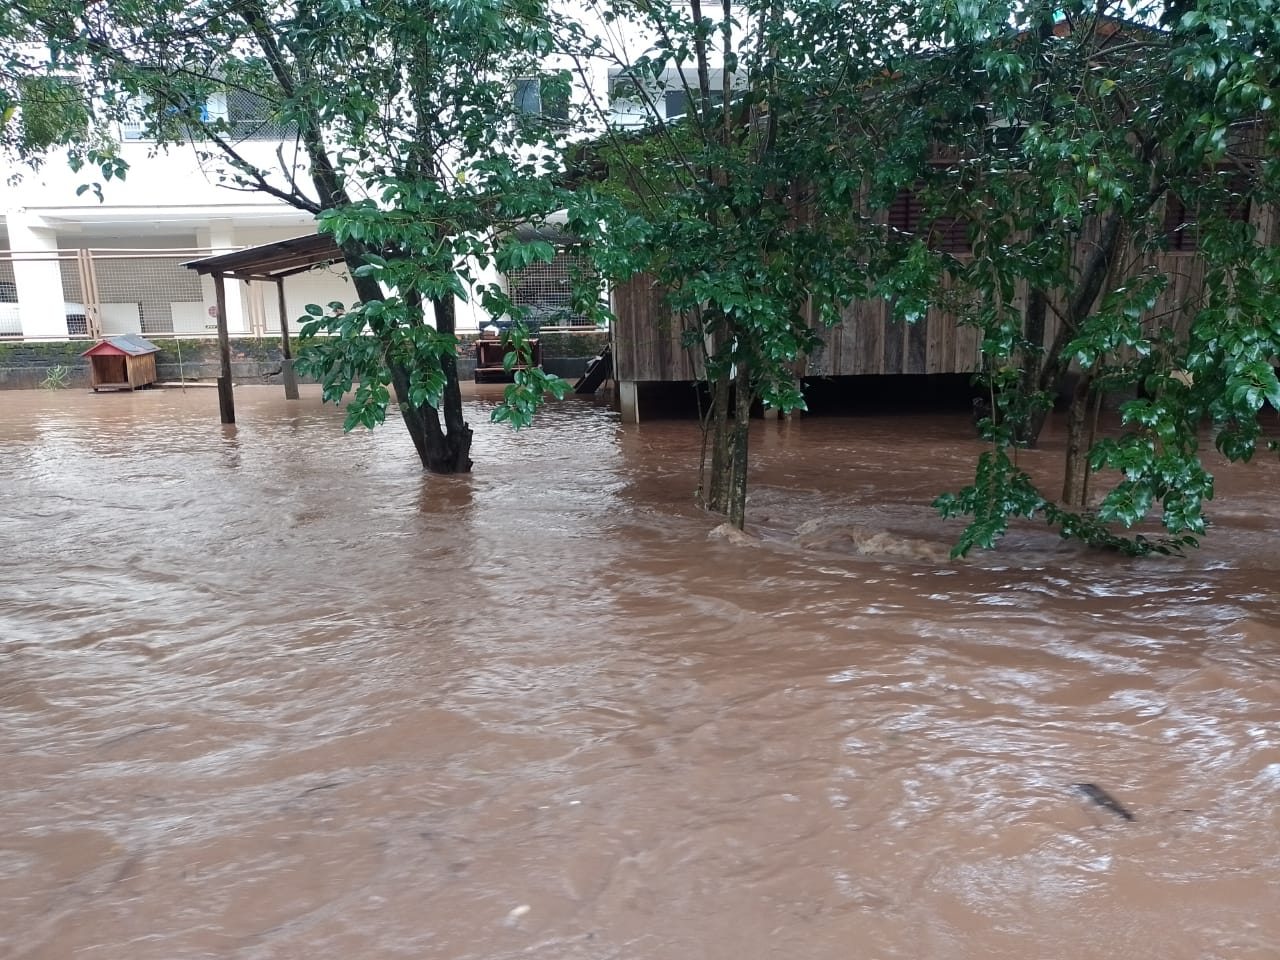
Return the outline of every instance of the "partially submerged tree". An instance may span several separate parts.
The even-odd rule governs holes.
[[[883,80],[918,47],[901,25],[915,14],[909,3],[757,0],[715,6],[651,4],[644,0],[613,0],[603,6],[604,36],[647,37],[652,43],[638,56],[602,39],[583,44],[577,55],[606,63],[614,73],[612,96],[641,121],[640,132],[607,131],[587,154],[603,183],[579,187],[571,223],[584,235],[597,231],[600,270],[615,280],[646,273],[662,291],[707,386],[700,496],[704,506],[743,526],[747,489],[749,418],[757,401],[784,412],[804,407],[794,363],[818,343],[816,328],[838,322],[840,308],[873,288],[867,264],[885,233],[871,218],[853,215],[875,161],[872,138],[850,135],[877,129],[872,117],[897,95]],[[599,103],[602,126],[610,105]]]
[[[1276,200],[1268,150],[1260,149],[1275,130],[1274,75],[1257,54],[1259,39],[1240,22],[1218,18],[1207,32],[1202,13],[1188,13],[1171,29],[1158,28],[1155,9],[1116,8],[1116,13],[1148,14],[1148,24],[1106,16],[1108,5],[1029,4],[966,23],[939,64],[954,77],[977,76],[959,96],[979,106],[972,121],[940,133],[960,159],[935,175],[950,178],[949,209],[970,220],[973,258],[941,264],[973,296],[966,320],[981,327],[992,415],[984,428],[994,448],[981,457],[974,485],[938,501],[945,514],[973,517],[956,550],[992,545],[1012,516],[1041,514],[1064,534],[1133,552],[1189,546],[1204,529],[1202,502],[1212,496],[1212,481],[1198,454],[1198,425],[1209,414],[1228,437],[1256,437],[1263,398],[1280,399],[1272,363],[1280,351],[1266,319],[1273,308],[1264,284],[1240,282],[1270,268],[1275,243],[1247,215]],[[1060,498],[1043,495],[1016,462],[1016,446],[1035,443],[1054,396],[1068,389],[1064,486]],[[1134,397],[1122,406],[1126,432],[1118,440],[1095,437],[1100,405],[1107,394]],[[1233,322],[1254,329],[1246,362],[1214,347]],[[1167,536],[1126,538],[1113,531],[1140,523],[1158,505]],[[1122,472],[1095,510],[1089,494],[1090,474],[1106,467]],[[1232,457],[1252,455],[1252,444],[1219,444]],[[1169,255],[1170,245],[1196,250],[1197,259]],[[1186,268],[1204,263],[1204,276],[1181,277]],[[1004,27],[1010,16],[1023,18],[1015,32]]]
[[[654,42],[643,56],[615,58],[633,110],[647,119],[640,135],[614,134],[590,156],[611,175],[604,185],[586,194],[591,216],[600,217],[602,193],[618,203],[605,219],[604,268],[613,277],[645,272],[663,289],[710,386],[702,492],[705,504],[742,524],[746,486],[747,416],[756,398],[785,410],[803,405],[791,366],[850,299],[883,295],[896,318],[913,323],[939,304],[981,330],[992,449],[981,457],[973,487],[938,501],[945,514],[972,517],[957,551],[994,544],[1012,516],[1041,514],[1065,534],[1126,550],[1175,549],[1194,542],[1212,486],[1198,455],[1197,425],[1207,413],[1220,425],[1219,447],[1233,457],[1252,453],[1264,399],[1276,396],[1273,335],[1267,331],[1272,243],[1238,218],[1242,197],[1260,205],[1275,199],[1271,152],[1239,148],[1275,139],[1274,23],[1244,3],[1209,1],[1160,27],[1159,7],[1047,2],[894,6],[756,2],[704,9],[616,2],[608,16],[641,23]],[[1070,392],[1065,486],[1060,497],[1043,495],[1017,463],[1017,447],[1035,443],[1055,395]],[[928,231],[907,237],[882,229],[876,212],[910,188],[934,225],[967,224],[972,256],[954,256],[932,245]],[[1095,437],[1100,400],[1138,390],[1142,395],[1125,405],[1126,434],[1109,440]],[[1208,273],[1184,284],[1178,259],[1161,255],[1194,231]],[[1158,503],[1168,538],[1122,538],[1113,528],[1139,523]],[[1122,473],[1097,510],[1090,508],[1089,474],[1108,467]],[[1220,345],[1232,324],[1243,327],[1230,351]],[[668,109],[673,94],[688,105],[675,119]]]
[[[550,95],[567,89],[568,75],[542,70],[551,47],[549,25],[542,0],[472,0],[466,3],[384,0],[363,5],[334,0],[287,3],[241,0],[233,3],[126,0],[109,4],[14,3],[7,14],[28,34],[44,39],[51,54],[45,74],[81,77],[99,118],[139,122],[161,148],[192,143],[229,187],[263,193],[315,215],[320,229],[334,235],[352,272],[357,302],[315,308],[303,335],[326,331],[299,366],[321,378],[329,401],[349,395],[347,426],[381,423],[393,394],[423,466],[438,473],[469,470],[472,433],[464,418],[457,375],[454,297],[477,297],[491,312],[519,314],[498,284],[484,283],[481,272],[491,261],[503,270],[555,255],[548,243],[518,240],[513,225],[538,221],[554,208],[554,191],[545,175],[555,168],[556,129],[543,117],[523,111],[513,97],[519,80],[538,79]],[[563,392],[561,381],[524,370],[511,395],[514,422],[522,423],[546,391]],[[229,97],[247,98],[256,106],[248,120],[215,108]],[[256,123],[281,134],[274,152],[248,140]]]

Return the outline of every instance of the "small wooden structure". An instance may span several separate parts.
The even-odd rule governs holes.
[[[476,366],[474,376],[475,383],[510,381],[517,370],[525,369],[530,365],[524,364],[517,364],[508,371],[504,368],[504,358],[508,350],[503,340],[493,335],[484,335],[474,341]],[[527,341],[532,357],[532,367],[542,367],[542,348],[538,338],[531,338]]]
[[[218,337],[221,367],[218,385],[221,422],[227,424],[235,423],[225,285],[226,278],[251,282],[255,280],[273,282],[277,288],[281,331],[282,375],[286,399],[299,399],[293,367],[283,281],[288,277],[344,260],[344,254],[329,235],[315,234],[272,243],[188,262],[184,265],[198,274],[212,276],[215,288]]]
[[[102,390],[133,390],[156,383],[157,379],[156,355],[159,351],[158,347],[138,335],[130,334],[106,337],[80,355],[90,360],[91,386],[94,392]]]

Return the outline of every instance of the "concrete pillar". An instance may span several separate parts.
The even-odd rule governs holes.
[[[638,398],[638,384],[634,381],[617,381],[617,390],[622,423],[640,423],[640,416]]]
[[[42,219],[19,210],[7,212],[6,217],[22,331],[24,337],[68,340],[68,334],[61,269],[57,258],[58,248],[55,230]]]
[[[227,323],[228,332],[233,335],[244,335],[250,331],[250,319],[247,312],[244,294],[248,284],[236,279],[225,284]],[[214,219],[209,222],[209,228],[197,230],[197,243],[202,247],[207,247],[213,255],[233,252],[243,246],[235,241],[234,228],[230,220]],[[207,307],[216,303],[212,280],[208,277],[202,277],[202,296]]]

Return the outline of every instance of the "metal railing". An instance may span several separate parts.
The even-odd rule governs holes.
[[[181,337],[216,337],[216,311],[212,285],[184,266],[187,261],[210,255],[211,250],[195,248],[145,249],[84,248],[75,250],[0,253],[0,340],[48,341],[97,338],[121,334],[139,334],[150,339]],[[541,333],[598,333],[602,328],[566,308],[564,302],[570,269],[579,265],[559,257],[547,271],[528,271],[510,277],[519,299],[547,321],[534,324]],[[240,315],[231,318],[232,336],[271,337],[280,335],[274,296],[263,295],[269,284],[240,284]],[[24,325],[21,293],[34,288],[43,294],[44,310],[54,309],[47,287],[53,283],[61,286],[61,315],[55,320],[46,314],[37,325],[28,314]],[[333,299],[317,287],[317,303]],[[462,329],[461,334],[476,332],[486,324],[480,320],[476,330]]]

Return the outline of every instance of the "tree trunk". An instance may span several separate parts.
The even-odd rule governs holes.
[[[1064,506],[1081,510],[1087,506],[1089,475],[1089,455],[1093,440],[1091,402],[1094,392],[1092,375],[1087,371],[1082,373],[1075,387],[1067,415],[1067,442],[1065,456],[1065,469],[1062,501]]]
[[[445,382],[442,398],[442,409],[438,412],[427,404],[423,408],[427,413],[428,459],[425,463],[428,469],[437,473],[469,472],[473,463],[469,456],[473,434],[463,414],[456,355],[452,353],[441,358]],[[437,332],[452,334],[456,332],[456,308],[452,295],[433,301]],[[441,430],[440,413],[444,414],[444,426]]]
[[[1033,286],[1029,291],[1024,315],[1023,338],[1031,344],[1024,361],[1020,389],[1024,398],[1029,402],[1030,398],[1040,390],[1040,380],[1046,362],[1044,341],[1048,303],[1045,290]],[[1027,411],[1025,421],[1015,425],[1014,434],[1016,441],[1028,447],[1035,447],[1047,417],[1047,410],[1037,407]]]
[[[732,379],[726,374],[712,383],[712,404],[704,429],[709,435],[712,453],[709,475],[704,467],[701,483],[703,508],[727,516],[730,523],[740,529],[744,527],[747,486],[748,448],[751,407],[754,399],[750,381],[750,371],[740,362]]]
[[[732,456],[730,423],[731,385],[727,376],[720,376],[711,383],[711,405],[703,428],[711,447],[710,470],[707,474],[705,461],[701,483],[703,508],[715,513],[728,514],[730,505],[729,466]]]
[[[734,387],[734,416],[731,437],[730,471],[727,485],[729,493],[729,522],[739,529],[744,529],[747,488],[748,448],[751,406],[754,398],[751,387],[750,372],[746,363],[739,361]]]
[[[392,380],[402,418],[423,467],[430,472],[450,474],[469,471],[472,465],[469,455],[472,433],[463,415],[456,357],[451,355],[440,358],[445,380],[443,395],[444,424],[441,423],[440,411],[428,404],[414,408],[409,402],[412,371],[396,363],[389,363]],[[385,299],[381,286],[370,278],[356,276],[355,269],[363,263],[364,249],[357,244],[348,244],[342,249],[360,302],[368,303]],[[453,299],[432,302],[438,331],[448,333],[456,332],[455,309]]]

